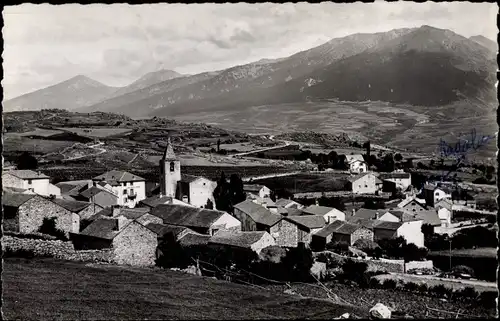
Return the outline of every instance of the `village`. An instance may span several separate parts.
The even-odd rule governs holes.
[[[359,195],[379,195],[396,190],[403,191],[403,198],[388,201],[385,209],[362,208],[343,211],[318,204],[318,197],[313,205],[306,206],[293,199],[277,198],[271,189],[263,185],[239,182],[243,191],[230,211],[218,210],[216,205],[221,201],[215,199],[218,183],[205,177],[183,174],[180,163],[169,140],[160,163],[160,181],[146,192],[146,179],[124,171],[112,170],[87,180],[67,181],[51,184],[48,176],[32,170],[9,170],[2,173],[4,218],[4,231],[23,234],[37,233],[51,220],[54,230],[62,232],[72,243],[76,251],[108,251],[110,261],[120,264],[139,266],[153,266],[162,253],[160,246],[169,232],[181,244],[207,244],[213,247],[244,248],[259,254],[266,248],[275,246],[288,249],[300,247],[311,248],[315,252],[339,248],[338,244],[346,245],[345,251],[339,253],[368,260],[391,260],[370,256],[373,242],[402,238],[406,244],[413,244],[416,249],[425,249],[425,226],[448,241],[448,235],[465,228],[484,226],[494,221],[495,213],[477,209],[475,201],[465,193],[458,195],[448,187],[429,182],[418,192],[411,184],[411,174],[400,170],[390,173],[381,173],[370,171],[362,155],[347,155],[349,191],[341,192]],[[454,213],[465,213],[477,218],[467,221],[455,222]],[[433,262],[422,257],[422,264],[415,264],[421,269],[434,270]],[[314,268],[320,270],[318,278],[326,274],[326,264],[317,261]],[[405,273],[412,268],[404,267],[398,271]]]

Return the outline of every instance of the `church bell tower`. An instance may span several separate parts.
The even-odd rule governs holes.
[[[160,162],[160,180],[161,196],[169,196],[175,199],[176,195],[177,182],[181,180],[181,174],[180,161],[176,157],[169,137],[168,136],[167,146]]]

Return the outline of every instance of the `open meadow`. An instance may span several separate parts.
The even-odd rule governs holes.
[[[148,320],[170,319],[174,320],[205,319],[213,320],[262,319],[332,319],[347,312],[362,317],[367,317],[367,308],[333,304],[325,300],[307,299],[252,287],[165,270],[133,268],[79,263],[49,259],[26,259],[10,258],[4,260],[3,279],[3,316],[8,320]]]

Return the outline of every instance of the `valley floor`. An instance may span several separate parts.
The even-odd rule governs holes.
[[[213,279],[157,269],[148,269],[88,264],[47,259],[30,259],[8,258],[4,260],[3,279],[3,313],[6,320],[116,320],[161,319],[309,319],[332,319],[347,312],[360,317],[367,317],[367,310],[362,308],[332,304],[326,301],[301,298]]]

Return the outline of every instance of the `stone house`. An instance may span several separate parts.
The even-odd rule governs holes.
[[[379,221],[375,224],[373,228],[375,241],[383,239],[389,239],[396,238],[400,236],[406,240],[408,244],[412,243],[419,247],[424,247],[424,236],[421,230],[423,220],[414,220],[414,221],[400,222],[395,222]]]
[[[76,250],[111,249],[113,260],[118,264],[145,266],[150,266],[155,264],[156,254],[158,243],[157,234],[135,220],[130,220],[121,215],[114,217],[101,217],[97,219],[88,226],[79,234],[72,234],[71,237]]]
[[[54,199],[47,198],[36,194],[16,194],[4,192],[2,198],[4,217],[4,229],[24,233],[30,233],[37,232],[42,225],[45,218],[56,217],[56,228],[68,233],[78,233],[80,226],[80,217],[79,213],[85,213],[83,207],[78,209],[72,208],[66,204],[57,204]]]
[[[79,216],[80,221],[88,218],[102,210],[102,207],[98,206],[98,205],[80,201],[61,199],[55,198],[51,200],[52,202]]]
[[[354,173],[363,173],[368,171],[368,167],[366,162],[364,160],[363,156],[360,154],[355,154],[353,155],[346,155],[346,162],[349,166],[349,170]]]
[[[112,170],[93,178],[96,188],[98,184],[101,186],[108,184],[111,186],[112,191],[118,198],[118,205],[133,208],[138,203],[146,198],[145,183],[145,179],[143,178],[125,171]]]
[[[373,173],[369,172],[365,172],[355,176],[348,179],[348,187],[352,193],[359,194],[373,194],[377,191],[376,182],[376,177]]]
[[[423,193],[425,198],[426,205],[432,207],[438,202],[443,199],[452,199],[452,191],[449,189],[445,187],[439,187],[435,185],[430,184],[426,184],[423,189]]]
[[[327,244],[333,241],[338,242],[343,242],[349,244],[351,247],[357,240],[363,239],[373,241],[374,237],[373,231],[365,227],[359,225],[337,220],[328,225],[317,232],[313,236],[313,240],[315,247],[323,249]]]
[[[227,247],[240,248],[247,249],[253,251],[258,254],[265,248],[269,246],[276,245],[275,239],[266,231],[251,231],[243,232],[244,231],[235,232],[221,231],[216,234],[210,238],[208,242],[209,246],[222,247]]]
[[[313,205],[312,205],[300,210],[302,211],[304,215],[321,215],[323,216],[326,223],[328,223],[332,222],[336,220],[344,220],[345,222],[346,217],[345,213],[335,208],[323,206]]]
[[[103,188],[99,188],[95,186],[90,187],[81,192],[76,196],[74,198],[77,200],[85,201],[98,206],[102,208],[106,208],[111,207],[118,204],[118,196],[112,192],[108,190]]]
[[[200,234],[214,235],[218,230],[224,230],[241,231],[241,224],[239,220],[227,213],[221,211],[176,205],[164,204],[156,207],[151,210],[151,214],[162,219],[164,224],[187,227]]]
[[[434,226],[441,226],[441,220],[440,220],[436,209],[427,206],[418,201],[416,198],[411,197],[404,200],[397,205],[398,209],[416,219],[422,219],[424,224],[428,224]]]
[[[302,216],[286,216],[281,222],[276,225],[279,229],[271,228],[272,234],[277,241],[277,245],[288,247],[296,247],[302,244],[307,247],[310,245],[313,233],[314,234],[326,225],[322,215],[306,215]]]
[[[2,187],[9,187],[18,188],[31,191],[37,194],[44,196],[60,196],[61,194],[60,188],[50,183],[50,177],[38,171],[37,172],[30,170],[11,170],[2,172]]]
[[[243,189],[244,193],[250,193],[258,196],[263,199],[266,198],[270,198],[271,192],[271,190],[267,187],[263,185],[255,184],[244,184]]]
[[[246,200],[239,203],[234,206],[234,215],[241,223],[241,231],[266,231],[272,234],[271,228],[282,219],[282,216],[277,214],[272,213],[271,211],[256,203],[251,200]]]

